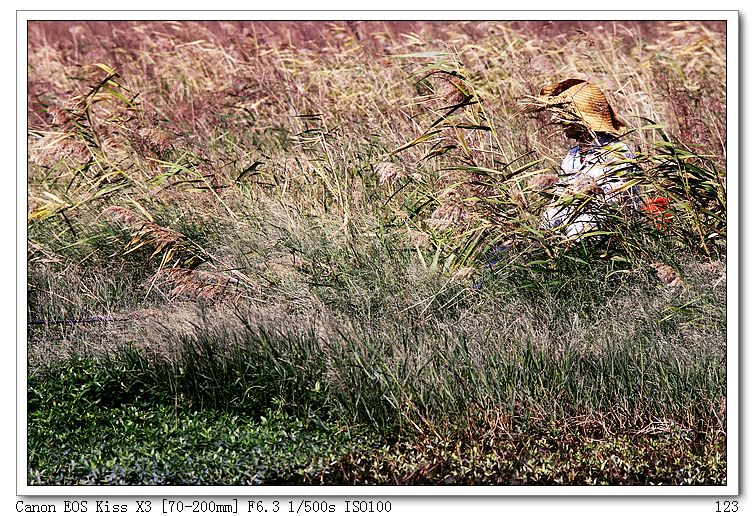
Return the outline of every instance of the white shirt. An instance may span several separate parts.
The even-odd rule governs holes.
[[[637,208],[639,201],[639,188],[628,181],[627,173],[636,171],[637,167],[633,162],[634,156],[624,143],[610,135],[599,134],[596,142],[592,144],[580,144],[570,148],[561,165],[562,176],[556,189],[557,193],[568,196],[575,193],[588,193],[593,195],[593,201],[581,210],[579,214],[574,213],[580,201],[573,204],[559,205],[558,201],[543,214],[543,222],[545,226],[553,228],[564,226],[565,234],[570,237],[580,235],[588,231],[598,228],[599,217],[595,213],[594,201],[604,201],[614,205]]]

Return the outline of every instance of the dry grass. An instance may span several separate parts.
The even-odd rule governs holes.
[[[69,324],[37,324],[28,329],[30,365],[39,366],[77,354],[102,354],[128,345],[175,361],[179,343],[200,343],[209,368],[237,347],[231,375],[249,359],[273,379],[264,387],[280,394],[293,381],[297,393],[352,422],[429,439],[444,432],[473,440],[516,431],[517,420],[547,426],[560,413],[571,429],[598,428],[640,433],[719,430],[725,371],[726,138],[725,29],[720,23],[688,22],[300,22],[33,22],[29,24],[28,318]],[[594,246],[576,245],[539,226],[543,208],[559,200],[554,190],[561,158],[571,144],[545,113],[521,114],[521,101],[535,95],[542,86],[569,77],[587,78],[606,92],[613,108],[632,129],[626,139],[644,170],[638,178],[647,195],[673,199],[672,223],[659,229],[654,219],[603,214],[613,224]],[[594,185],[586,184],[567,201],[588,204]],[[406,481],[422,481],[422,468],[399,472]],[[594,375],[595,383],[580,382],[571,372]],[[91,326],[80,321],[104,316],[109,318]],[[234,387],[214,385],[230,396]]]
[[[358,234],[400,239],[431,270],[478,268],[491,249],[509,245],[523,256],[542,246],[551,260],[562,244],[539,228],[539,212],[553,200],[557,165],[569,144],[544,114],[522,116],[519,102],[537,93],[542,85],[568,77],[586,77],[604,90],[616,111],[631,127],[640,128],[651,120],[662,125],[674,145],[689,147],[709,158],[720,172],[717,195],[673,216],[681,223],[725,200],[725,61],[724,27],[719,23],[687,22],[502,22],[418,23],[358,22],[329,23],[221,22],[32,22],[29,27],[29,258],[31,264],[85,264],[94,258],[141,268],[143,296],[156,287],[169,298],[195,293],[199,299],[243,287],[257,295],[272,287],[286,289],[332,267],[312,260],[310,230],[319,227],[342,250]],[[669,171],[656,172],[654,131],[639,129],[628,136],[645,169],[648,194],[669,187],[683,205],[695,192],[687,185],[677,192]],[[613,230],[624,247],[616,254],[639,268],[655,261],[641,250],[646,243],[627,239],[627,227]],[[705,239],[711,228],[697,224],[698,243],[709,256],[717,253]],[[569,202],[579,202],[592,192],[588,184]],[[114,234],[102,224],[109,219],[126,234]],[[669,231],[665,235],[689,244],[691,237]],[[284,263],[289,255],[303,258],[302,265]],[[688,155],[678,163],[697,163]]]

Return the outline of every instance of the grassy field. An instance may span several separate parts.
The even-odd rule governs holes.
[[[726,484],[726,36],[724,23],[680,22],[400,22],[216,22],[31,22],[28,47],[28,483],[37,485],[106,484],[420,484],[717,485]],[[630,178],[647,198],[670,198],[669,221],[603,207],[601,230],[576,242],[540,225],[541,212],[554,202],[593,207],[587,194],[563,200],[544,184],[571,144],[545,114],[522,114],[522,102],[545,85],[570,77],[588,78],[602,88],[631,131],[625,138],[639,168]]]

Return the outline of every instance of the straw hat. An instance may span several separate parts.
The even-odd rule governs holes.
[[[624,128],[624,124],[620,121],[611,107],[602,91],[592,83],[581,79],[568,79],[541,89],[538,104],[543,109],[552,109],[571,116],[565,120],[580,123],[584,123],[591,131],[618,134]],[[568,120],[573,116],[576,120]]]

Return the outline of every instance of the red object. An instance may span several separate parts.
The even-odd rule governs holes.
[[[664,230],[671,222],[673,217],[669,210],[670,204],[670,199],[663,197],[647,198],[643,203],[642,210],[650,220],[654,222],[656,226],[659,230]]]

